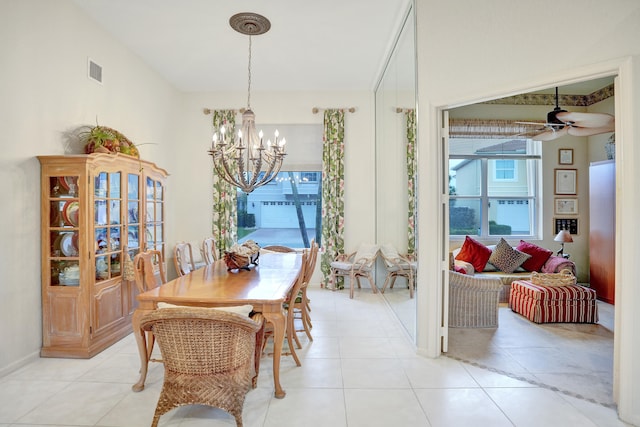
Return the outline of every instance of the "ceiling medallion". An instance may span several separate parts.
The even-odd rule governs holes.
[[[265,16],[250,12],[244,12],[233,15],[229,20],[229,23],[232,28],[238,32],[245,35],[258,35],[266,33],[271,27],[270,21]]]

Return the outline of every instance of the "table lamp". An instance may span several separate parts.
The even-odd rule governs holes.
[[[565,229],[563,229],[555,236],[554,241],[562,243],[561,244],[561,248],[557,253],[558,256],[561,256],[565,258],[569,258],[569,254],[564,254],[564,244],[573,242],[573,240],[570,233]]]

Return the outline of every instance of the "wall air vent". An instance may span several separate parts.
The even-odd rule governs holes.
[[[88,62],[88,77],[93,80],[101,84],[102,84],[102,66],[101,66],[93,61],[94,60],[89,59]]]

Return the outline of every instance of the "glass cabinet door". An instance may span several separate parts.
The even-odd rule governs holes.
[[[146,248],[158,250],[164,254],[164,237],[163,233],[164,215],[164,197],[163,188],[161,182],[155,180],[147,176],[145,192],[146,196],[145,211],[145,234]]]
[[[136,174],[128,174],[127,179],[127,213],[125,217],[126,221],[127,239],[126,243],[128,252],[131,259],[133,259],[140,250],[141,245],[140,236],[141,223],[140,214],[140,176]]]
[[[49,236],[50,248],[49,252],[50,286],[78,286],[80,278],[79,257],[79,240],[80,206],[78,196],[78,189],[79,176],[52,176],[48,178],[49,206]]]
[[[120,276],[121,272],[121,238],[123,228],[121,214],[122,199],[121,184],[122,173],[118,172],[101,172],[96,175],[94,182],[94,231],[95,259],[94,272],[96,281],[101,281]]]

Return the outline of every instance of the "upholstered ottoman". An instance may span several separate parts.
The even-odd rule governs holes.
[[[597,323],[598,315],[595,290],[578,285],[562,286],[549,286],[537,285],[525,280],[512,281],[509,303],[513,311],[522,315],[531,321],[537,323],[563,322],[570,323]]]

